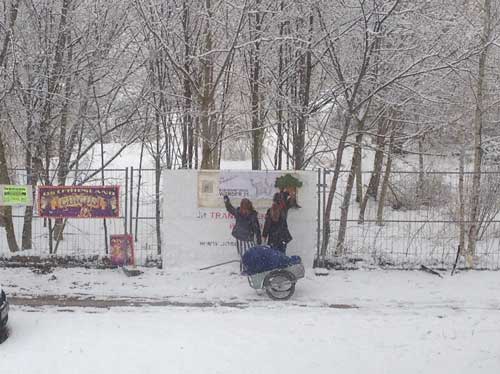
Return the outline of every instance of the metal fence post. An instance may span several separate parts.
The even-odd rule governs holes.
[[[128,215],[128,168],[125,168],[125,183],[124,206],[124,233],[127,234],[128,232],[128,227],[127,223]]]
[[[314,265],[317,265],[319,261],[320,256],[321,234],[321,170],[322,169],[318,168],[317,193],[317,249],[316,260],[314,261]]]
[[[134,168],[132,167],[130,167],[130,206],[129,225],[129,233],[132,234],[133,234],[133,205],[134,201],[133,194],[133,180]]]
[[[331,171],[323,169],[323,179],[322,183],[323,191],[322,205],[323,221],[323,229],[322,229],[324,238],[326,235],[326,225],[330,222],[326,223],[324,219],[324,218],[326,214],[326,195],[327,185],[326,176]],[[324,253],[321,255],[325,256],[328,248],[328,244],[327,242],[325,246]]]

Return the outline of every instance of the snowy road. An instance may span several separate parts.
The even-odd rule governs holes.
[[[500,313],[489,310],[409,309],[347,310],[277,305],[268,307],[234,308],[190,308],[156,307],[97,309],[42,307],[14,307],[12,311],[11,336],[0,348],[1,374],[118,373],[319,373],[497,373],[500,366]]]
[[[137,373],[302,373],[354,373],[497,374],[500,370],[500,274],[496,272],[464,272],[452,277],[439,278],[422,272],[396,272],[376,271],[332,272],[328,277],[316,277],[310,273],[298,283],[296,295],[288,302],[275,302],[249,288],[246,280],[229,269],[220,269],[211,273],[146,269],[142,276],[129,278],[119,272],[84,269],[55,269],[52,274],[38,275],[27,269],[0,269],[0,280],[13,302],[10,322],[11,336],[0,348],[0,374]]]

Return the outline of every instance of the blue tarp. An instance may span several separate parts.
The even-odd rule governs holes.
[[[268,246],[257,246],[251,248],[243,255],[242,260],[245,274],[250,275],[270,270],[284,268],[292,265],[301,263],[301,258],[298,256],[287,256],[280,251],[274,249]]]

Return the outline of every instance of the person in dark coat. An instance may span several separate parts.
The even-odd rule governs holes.
[[[293,239],[289,231],[287,223],[287,217],[288,205],[286,200],[283,200],[282,194],[276,193],[273,198],[273,205],[266,211],[265,222],[262,235],[265,241],[267,239],[267,244],[276,249],[284,253],[286,252],[287,244]]]
[[[257,213],[249,199],[243,198],[240,203],[240,207],[236,208],[233,207],[227,194],[224,198],[225,207],[228,212],[235,217],[236,222],[232,231],[232,235],[236,240],[237,251],[240,258],[242,257],[247,250],[253,247],[257,244],[259,245],[262,243],[260,226]]]
[[[295,198],[286,190],[283,190],[279,192],[274,194],[273,199],[273,203],[277,203],[284,212],[285,216],[286,218],[288,214],[288,210],[293,207],[299,207],[297,203]]]

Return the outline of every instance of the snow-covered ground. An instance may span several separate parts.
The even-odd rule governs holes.
[[[499,318],[484,310],[452,311],[444,309],[428,310],[310,310],[306,308],[280,306],[272,308],[253,308],[244,310],[220,309],[123,309],[108,311],[80,311],[65,313],[50,308],[36,311],[14,309],[13,336],[0,348],[2,374],[51,373],[131,373],[365,373],[498,373],[500,357]]]
[[[118,270],[57,269],[52,273],[40,275],[28,269],[0,269],[0,280],[13,302],[10,325],[12,335],[0,348],[1,373],[161,373],[282,373],[440,373],[499,373],[500,366],[500,272],[460,272],[452,277],[443,273],[443,278],[419,271],[375,271],[335,272],[319,277],[308,271],[305,279],[299,280],[294,298],[285,302],[274,302],[249,287],[245,278],[238,275],[236,263],[204,271],[192,269],[141,269],[145,273],[138,277],[127,277]],[[112,305],[113,300],[149,303],[164,301],[163,306],[119,307],[100,308],[57,305],[65,296],[83,301],[106,300]],[[35,306],[37,300],[42,303],[45,297],[52,306]]]
[[[264,294],[260,295],[249,286],[245,277],[239,275],[239,265],[234,263],[202,271],[191,268],[175,268],[163,270],[152,268],[140,268],[144,273],[137,277],[127,277],[119,270],[99,270],[79,268],[57,268],[50,274],[39,275],[27,268],[0,269],[0,282],[11,297],[29,298],[35,296],[54,296],[104,299],[127,298],[150,300],[166,300],[174,302],[237,302],[245,304],[262,306],[277,305]],[[381,270],[365,271],[333,271],[327,276],[315,276],[312,269],[306,269],[306,277],[298,281],[294,297],[286,305],[304,305],[318,307],[334,304],[353,304],[361,308],[372,307],[400,308],[405,307],[445,307],[454,309],[484,307],[500,309],[500,272],[474,271],[457,273],[452,277],[444,273],[442,278],[420,271],[385,271]]]

